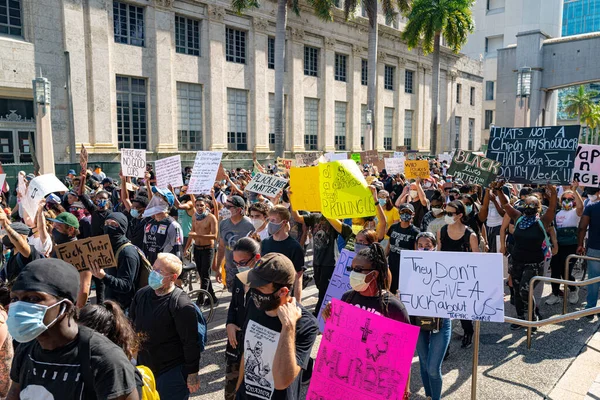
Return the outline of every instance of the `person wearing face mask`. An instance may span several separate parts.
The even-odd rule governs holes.
[[[103,335],[76,323],[76,311],[74,303],[78,293],[78,272],[72,265],[58,259],[39,259],[27,265],[14,283],[11,294],[13,301],[9,309],[7,321],[8,330],[14,340],[21,343],[16,350],[10,375],[12,381],[8,399],[77,399],[106,399],[139,400],[134,367],[121,349]]]
[[[305,259],[303,249],[298,242],[289,236],[291,213],[284,207],[279,205],[272,208],[268,214],[268,225],[267,230],[269,231],[270,237],[261,242],[261,255],[272,253],[279,253],[284,255],[293,263],[296,274],[296,278],[294,282],[294,296],[297,302],[301,303],[302,284],[302,280],[305,267]]]
[[[422,188],[420,177],[416,181],[405,187],[403,195],[396,201],[396,207],[400,207],[401,204],[406,203],[411,204],[414,210],[413,222],[416,226],[420,226],[425,213],[429,211],[429,202]]]
[[[193,241],[193,257],[200,279],[201,288],[209,292],[212,297],[215,307],[218,303],[218,299],[215,294],[210,277],[215,254],[215,244],[218,237],[218,222],[216,217],[209,212],[207,199],[200,197],[195,199],[195,214],[190,235],[190,242]],[[208,300],[201,296],[198,300],[201,304]]]
[[[296,272],[292,262],[282,254],[270,253],[262,257],[253,268],[237,275],[241,282],[250,287],[249,293],[252,300],[249,304],[245,326],[243,327],[244,337],[243,352],[240,368],[240,375],[236,395],[236,400],[255,400],[268,398],[282,400],[300,400],[302,372],[308,367],[312,347],[318,333],[318,324],[316,318],[292,297],[293,284],[296,278]],[[278,340],[265,340],[256,333],[265,331],[273,333]]]
[[[472,195],[466,194],[461,194],[458,200],[459,200],[465,205],[466,219],[467,220],[466,225],[471,228],[476,235],[478,240],[480,251],[484,252],[488,248],[487,237],[487,233],[484,225],[484,221],[481,220],[480,217],[481,212],[477,212],[475,202]],[[498,229],[498,233],[501,231]]]
[[[182,188],[173,188],[169,183],[168,188],[173,195],[175,208],[177,209],[177,221],[182,228],[183,242],[186,246],[189,238],[189,234],[192,228],[192,223],[195,212],[195,198],[191,195],[186,194],[184,190],[182,193]]]
[[[486,233],[489,248],[489,252],[492,253],[499,251],[497,247],[497,236],[499,236],[505,211],[504,210],[498,201],[497,197],[488,187],[485,192],[483,203],[478,216],[479,221],[485,221]],[[502,186],[501,191],[502,189],[504,195],[510,196],[510,192],[508,187]]]
[[[267,228],[268,224],[268,219],[267,219],[269,210],[271,207],[264,203],[255,203],[250,206],[249,210],[250,218],[255,229],[251,236],[257,241],[261,242],[266,239],[269,238],[270,234]]]
[[[3,248],[12,250],[4,269],[0,272],[0,280],[12,283],[18,276],[26,265],[35,260],[44,257],[35,248],[28,243],[28,238],[32,230],[23,223],[17,222],[11,223],[4,211],[0,209],[0,226],[4,229],[6,233],[2,238]]]
[[[231,400],[235,399],[236,388],[239,376],[239,371],[242,352],[243,335],[241,329],[245,325],[248,302],[252,300],[248,294],[249,287],[243,284],[236,275],[234,281],[232,295],[227,315],[226,328],[228,340],[226,348],[226,365],[225,400]],[[237,241],[233,250],[233,259],[239,273],[247,271],[252,268],[260,258],[260,244],[255,240],[249,237],[244,237]]]
[[[152,217],[142,217],[148,204],[148,199],[144,191],[144,196],[138,195],[131,200],[128,190],[126,188],[126,184],[121,184],[121,197],[123,205],[125,209],[124,213],[128,219],[128,223],[127,236],[134,245],[140,249],[143,249],[144,245],[145,225],[150,222]],[[128,178],[125,177],[120,173],[121,182],[126,182]]]
[[[181,260],[171,253],[159,253],[148,280],[148,286],[140,289],[135,295],[128,311],[136,332],[144,334],[145,340],[137,358],[137,364],[149,367],[155,376],[157,389],[162,399],[187,400],[191,394],[199,389],[200,383],[198,374],[200,361],[200,348],[198,344],[198,320],[194,306],[191,300],[183,290],[175,286],[175,281],[182,271],[183,266]]]
[[[174,196],[169,190],[163,189],[159,189],[153,186],[151,191],[153,195],[144,212],[143,217],[151,217],[151,219],[146,225],[144,229],[145,233],[144,238],[144,252],[149,262],[153,265],[156,260],[159,253],[171,253],[181,259],[183,246],[183,236],[181,227],[177,221],[168,214],[174,203]]]
[[[432,196],[430,200],[431,207],[431,211],[425,214],[420,228],[421,232],[430,232],[434,234],[438,233],[442,226],[446,225],[444,212],[446,204],[444,200],[443,194],[437,189]]]
[[[385,190],[380,190],[377,194],[379,204],[383,209],[387,222],[385,230],[387,232],[392,225],[400,221],[400,216],[397,208],[393,204],[391,200],[389,192]],[[382,246],[385,248],[389,239],[389,236],[385,235],[382,242]]]
[[[402,250],[413,250],[416,237],[421,231],[413,224],[413,219],[415,212],[413,205],[410,203],[405,203],[400,205],[399,211],[400,215],[400,222],[392,225],[387,233],[390,239],[385,251],[389,258],[390,269],[392,276],[390,291],[396,295],[399,285],[399,281],[400,255]]]
[[[584,207],[587,207],[596,203],[600,200],[599,196],[600,188],[598,188],[586,187],[585,192],[587,193],[587,197],[584,203]]]
[[[136,284],[140,269],[141,262],[139,253],[126,236],[128,222],[126,217],[123,213],[114,212],[109,215],[105,222],[104,231],[109,237],[118,267],[114,267],[103,269],[91,265],[90,268],[92,273],[95,278],[102,280],[105,285],[105,298],[108,300],[115,300],[125,310],[127,310],[137,289]]]

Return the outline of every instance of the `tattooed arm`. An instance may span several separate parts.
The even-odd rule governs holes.
[[[31,254],[31,249],[28,243],[26,238],[21,235],[11,228],[10,223],[6,215],[3,210],[0,210],[0,224],[5,230],[11,242],[14,246],[16,251],[26,258],[29,258]]]
[[[8,337],[8,331],[6,321],[7,316],[5,311],[3,309],[0,313],[0,398],[7,396],[11,384],[10,371],[13,357],[12,344],[13,343],[7,342]]]

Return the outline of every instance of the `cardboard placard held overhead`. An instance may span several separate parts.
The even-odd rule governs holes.
[[[166,189],[169,184],[173,187],[183,187],[183,181],[181,163],[180,154],[175,156],[169,157],[158,160],[155,161],[156,185],[160,189]]]
[[[303,166],[312,166],[316,164],[320,156],[320,152],[311,152],[309,153],[299,153],[295,154],[296,164],[296,166],[300,167]]]
[[[490,131],[490,138],[487,151],[487,157],[502,163],[499,176],[513,183],[554,184],[566,185],[570,183],[577,149],[580,129],[579,125],[571,126],[556,126],[520,128],[492,127]]]
[[[362,165],[363,164],[373,165],[376,164],[379,160],[379,156],[377,150],[371,150],[367,151],[364,151],[359,153]]]
[[[287,184],[288,180],[269,174],[257,173],[248,184],[246,187],[247,191],[261,194],[268,197],[274,197],[278,195],[281,191]]]
[[[423,179],[427,179],[430,177],[429,162],[426,160],[405,160],[405,172],[404,172],[406,179],[415,179],[419,178]]]
[[[290,182],[291,194],[290,198],[292,206],[294,210],[301,210],[315,212],[321,212],[321,202],[319,184],[319,166],[314,166],[312,167],[294,167],[290,169]]]
[[[405,159],[403,158],[385,158],[384,160],[385,164],[385,168],[388,175],[393,175],[400,174],[404,173],[404,163]]]
[[[500,170],[501,164],[497,161],[482,157],[470,151],[456,150],[454,157],[447,173],[453,177],[467,183],[480,185],[485,188],[496,179],[496,177]]]
[[[102,268],[107,268],[116,266],[116,262],[111,244],[108,235],[98,236],[70,242],[55,246],[56,257],[74,266],[79,271],[89,270],[91,266]]]
[[[278,170],[283,171],[291,169],[294,165],[295,164],[295,160],[291,159],[286,159],[277,157],[277,166]]]
[[[121,149],[121,167],[123,176],[127,176],[139,178],[144,178],[146,171],[146,150],[140,149]]]
[[[188,194],[209,194],[215,183],[217,174],[221,164],[222,152],[206,151],[198,151],[195,159],[191,177],[188,186]]]
[[[573,170],[573,176],[572,180],[579,182],[581,186],[588,187],[600,187],[600,145],[595,145],[579,144],[576,154],[575,163]]]
[[[350,273],[346,269],[347,267],[352,265],[352,262],[356,254],[354,252],[344,249],[340,253],[333,273],[328,286],[325,296],[318,314],[318,318],[319,328],[322,333],[324,331],[325,323],[324,319],[322,317],[322,313],[328,303],[333,299],[340,299],[344,293],[352,289],[349,280]]]

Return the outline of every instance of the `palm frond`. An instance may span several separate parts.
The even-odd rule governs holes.
[[[317,17],[325,21],[329,22],[333,21],[333,14],[332,10],[335,5],[333,0],[307,0],[314,10]]]
[[[298,16],[300,16],[300,13],[299,4],[298,0],[287,0],[287,4],[290,9]]]
[[[357,8],[360,6],[361,2],[360,0],[345,0],[344,3],[344,12],[346,20],[350,19],[350,17],[354,15]]]
[[[245,11],[254,8],[259,8],[260,6],[259,2],[256,0],[232,0],[231,3],[232,8],[236,13],[241,14]]]

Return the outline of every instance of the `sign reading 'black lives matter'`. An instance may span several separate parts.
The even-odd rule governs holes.
[[[448,175],[467,183],[476,184],[486,187],[495,179],[500,170],[501,164],[497,161],[482,157],[470,151],[456,150],[449,169],[448,170]]]
[[[495,127],[491,129],[487,153],[487,157],[501,163],[499,176],[515,183],[558,184],[568,184],[571,179],[578,142],[580,127],[576,126],[564,126],[516,128]]]

